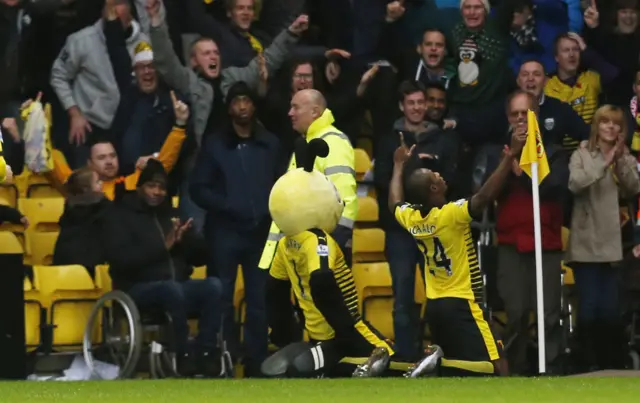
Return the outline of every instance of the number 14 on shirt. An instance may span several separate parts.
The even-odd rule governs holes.
[[[424,257],[426,267],[428,267],[429,273],[436,277],[436,270],[444,270],[447,276],[451,276],[453,273],[451,269],[452,263],[450,258],[449,258],[443,245],[439,238],[434,236],[430,238],[432,241],[432,246],[430,249],[427,245],[429,239],[425,240],[418,240],[418,246]]]

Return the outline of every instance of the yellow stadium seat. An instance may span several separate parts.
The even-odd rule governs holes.
[[[30,222],[30,226],[26,232],[26,253],[31,264],[50,264],[52,261],[53,253],[59,230],[58,222],[64,208],[64,198],[42,198],[40,199],[19,199],[19,207],[22,213],[27,216]]]
[[[392,311],[393,313],[393,293],[391,283],[391,278],[388,263],[384,262],[377,263],[355,264],[353,267],[353,272],[354,280],[359,297],[360,306],[363,318],[379,331],[386,337],[390,339],[394,339]]]
[[[39,285],[40,303],[48,309],[48,325],[52,333],[52,348],[57,351],[63,351],[71,348],[75,349],[82,344],[85,327],[88,321],[92,308],[102,294],[102,290],[97,287],[86,269],[82,266],[77,265],[59,266],[37,266],[33,266],[34,276]],[[99,331],[97,327],[94,339],[99,338]]]
[[[385,234],[383,230],[379,228],[355,228],[353,234],[353,240],[352,249],[354,262],[379,262],[385,260],[384,252],[385,248]]]
[[[0,254],[23,254],[24,250],[18,238],[14,233],[7,231],[0,231]]]
[[[62,198],[63,196],[56,188],[49,184],[34,184],[29,186],[27,189],[27,198]]]
[[[564,285],[566,285],[570,286],[575,284],[575,281],[573,271],[570,267],[566,266],[563,261],[562,266],[563,271],[564,269]]]
[[[356,221],[359,222],[374,223],[378,221],[379,213],[378,203],[376,199],[368,196],[364,197],[358,197],[358,215]]]
[[[358,148],[354,149],[355,166],[356,176],[356,180],[359,181],[363,180],[365,174],[371,167],[371,160],[369,156],[365,150]]]
[[[46,314],[39,301],[39,296],[38,285],[33,283],[27,276],[24,279],[23,286],[25,307],[25,343],[28,351],[32,351],[39,347],[41,343],[41,332]]]
[[[174,196],[172,199],[172,204],[174,208],[177,208],[179,205],[179,198],[178,196]]]
[[[33,198],[57,198],[62,197],[61,193],[53,186],[45,174],[37,174],[25,169],[22,174],[19,189],[22,197]]]
[[[98,265],[95,269],[95,281],[96,287],[100,289],[102,295],[112,291],[112,281],[109,272],[109,265]]]
[[[372,139],[369,137],[363,137],[361,136],[356,139],[356,147],[363,150],[368,154],[370,158],[373,154],[373,146]]]
[[[17,207],[17,202],[19,194],[17,186],[10,184],[0,184],[0,204],[15,207]]]

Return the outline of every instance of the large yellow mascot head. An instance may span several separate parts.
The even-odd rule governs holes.
[[[327,143],[321,139],[314,139],[308,143],[301,137],[296,143],[295,155],[297,168],[289,171],[277,180],[271,191],[269,201],[269,209],[273,220],[285,236],[293,236],[310,229],[320,229],[330,233],[335,229],[344,209],[344,204],[337,190],[331,181],[323,174],[313,169],[315,159],[327,157],[329,150]]]

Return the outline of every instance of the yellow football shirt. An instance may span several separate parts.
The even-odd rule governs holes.
[[[306,231],[294,236],[282,238],[278,243],[273,262],[270,269],[270,275],[279,280],[290,281],[295,296],[304,315],[305,321],[305,327],[311,339],[319,341],[334,339],[335,335],[334,330],[314,303],[310,286],[310,281],[312,273],[322,268],[324,262],[332,272],[342,295],[342,301],[336,301],[337,309],[341,306],[346,306],[354,321],[354,329],[371,344],[377,347],[386,347],[393,355],[393,351],[384,339],[380,336],[363,321],[359,312],[357,291],[350,267],[346,263],[343,253],[334,239],[324,232],[319,236],[310,231]],[[322,292],[321,289],[314,292]]]
[[[599,73],[591,70],[580,72],[574,86],[570,86],[561,81],[557,75],[550,77],[545,84],[544,91],[545,95],[553,97],[569,104],[576,112],[587,124],[591,124],[594,115],[599,105],[599,98],[601,91],[601,83]],[[572,139],[566,132],[563,141],[563,146],[567,149],[573,150],[577,148],[579,141]]]
[[[472,218],[468,210],[468,200],[461,199],[455,202],[451,202],[440,208],[436,208],[426,211],[419,205],[404,204],[396,206],[395,215],[398,222],[413,235],[424,258],[426,278],[426,295],[428,299],[452,297],[476,301],[480,301],[482,297],[482,278],[472,237],[470,225]]]

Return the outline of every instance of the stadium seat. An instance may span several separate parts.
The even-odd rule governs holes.
[[[10,184],[0,184],[0,204],[15,207],[17,207],[17,203],[19,195],[18,189],[16,185]]]
[[[30,226],[26,232],[26,252],[28,260],[31,264],[51,264],[55,245],[59,230],[58,222],[64,208],[64,198],[42,198],[40,199],[19,199],[19,207],[22,213],[27,216],[30,222]]]
[[[377,223],[379,215],[378,203],[376,199],[372,197],[367,196],[365,197],[358,197],[358,213],[356,221],[359,223]]]
[[[109,272],[109,265],[98,265],[95,269],[95,283],[96,287],[100,289],[102,295],[112,291],[112,281]]]
[[[76,349],[83,341],[84,330],[93,306],[102,294],[102,290],[97,287],[86,269],[82,266],[77,265],[59,266],[43,266],[37,265],[33,266],[34,276],[39,285],[40,302],[49,311],[47,323],[51,333],[52,348],[56,351],[64,351],[70,348]],[[99,335],[98,329],[96,329],[96,340]]]
[[[357,263],[364,262],[380,262],[385,260],[384,250],[385,248],[385,234],[383,230],[379,228],[355,228],[353,234],[353,243],[352,247],[353,257],[353,261]]]
[[[14,233],[7,231],[0,231],[0,254],[23,254],[24,252],[23,247],[18,238]]]
[[[174,208],[178,208],[179,204],[179,198],[178,196],[174,196],[172,199],[172,204]]]
[[[563,261],[562,266],[563,271],[564,269],[564,285],[571,286],[575,284],[575,281],[573,272],[571,268],[567,266],[566,266]]]
[[[361,136],[356,139],[356,147],[365,151],[370,158],[373,154],[373,146],[372,139],[369,137],[365,137]]]
[[[25,168],[19,179],[17,181],[21,199],[22,198],[57,198],[62,197],[61,193],[53,186],[45,174],[32,173],[29,169]]]
[[[374,263],[354,264],[352,271],[359,299],[360,308],[363,318],[389,339],[394,339],[392,311],[393,313],[393,293],[391,283],[391,278],[388,263],[384,262]]]
[[[356,178],[357,181],[362,181],[366,173],[371,167],[371,160],[369,156],[365,150],[359,148],[355,148],[354,151],[355,164]]]
[[[41,332],[43,328],[44,320],[46,316],[46,312],[39,301],[38,289],[38,285],[34,283],[36,278],[32,281],[29,277],[25,277],[23,284],[25,316],[25,343],[28,351],[32,351],[38,348],[41,344]]]

